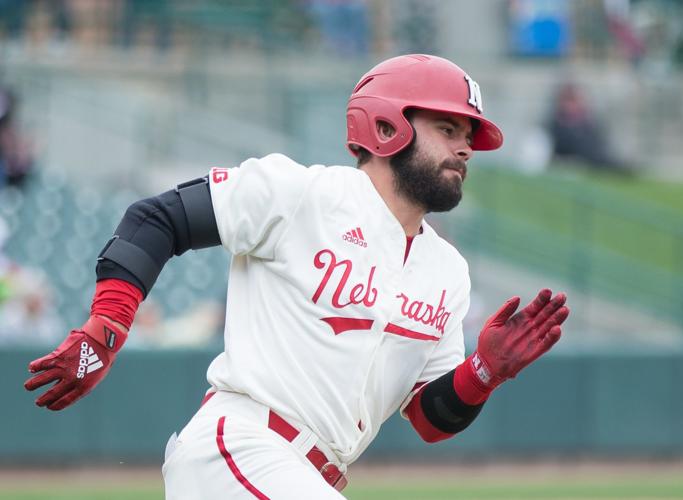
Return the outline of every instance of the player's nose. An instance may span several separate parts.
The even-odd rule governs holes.
[[[471,158],[473,154],[473,150],[467,142],[463,141],[463,142],[459,144],[455,147],[454,154],[458,159],[463,161],[467,161]]]

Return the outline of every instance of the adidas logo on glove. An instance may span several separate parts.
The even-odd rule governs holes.
[[[93,372],[104,366],[95,351],[85,341],[81,343],[81,347],[79,365],[77,371],[77,378],[81,379],[85,377],[86,374]]]

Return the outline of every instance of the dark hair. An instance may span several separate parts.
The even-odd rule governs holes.
[[[372,155],[367,149],[360,146],[357,146],[357,167],[360,167],[370,161]]]

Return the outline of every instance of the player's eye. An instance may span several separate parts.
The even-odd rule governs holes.
[[[448,126],[444,126],[440,129],[449,137],[453,135],[454,130],[452,127]]]

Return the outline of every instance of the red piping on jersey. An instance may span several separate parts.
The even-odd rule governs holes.
[[[124,325],[129,329],[133,321],[139,306],[143,299],[143,294],[137,287],[125,281],[117,279],[105,279],[97,282],[96,288],[91,307],[91,315],[99,315],[107,317]]]
[[[436,336],[425,334],[401,327],[392,323],[388,323],[384,330],[385,332],[394,334],[410,338],[426,341],[438,341],[441,339]]]
[[[223,439],[224,431],[225,415],[218,420],[216,440],[218,447],[230,470],[240,483],[259,500],[269,500],[269,498],[255,487],[241,472],[234,461],[230,453],[228,452]]]
[[[337,335],[350,330],[367,330],[371,329],[374,320],[370,319],[348,318],[344,317],[329,317],[325,318],[321,318],[321,320],[328,324],[332,328],[335,335]]]
[[[206,393],[202,400],[200,404],[200,408],[204,406],[212,397],[216,395],[216,392],[209,392],[207,393]]]
[[[406,236],[407,243],[406,245],[404,257],[404,265],[407,260],[414,238],[414,236]]]

